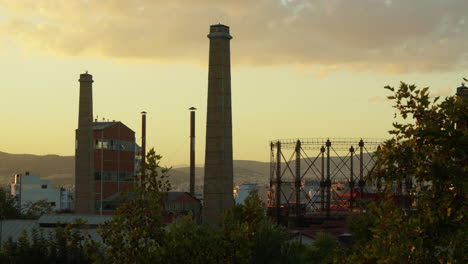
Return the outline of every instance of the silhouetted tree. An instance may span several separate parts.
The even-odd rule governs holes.
[[[415,210],[404,210],[396,205],[389,196],[379,203],[370,205],[361,223],[355,223],[354,227],[368,228],[368,231],[357,228],[353,231],[357,240],[347,259],[347,263],[468,263],[466,255],[466,242],[468,227],[466,222],[467,202],[468,138],[468,127],[464,125],[468,119],[468,102],[462,98],[452,97],[445,98],[442,102],[438,102],[439,98],[431,99],[427,88],[417,89],[415,85],[401,84],[398,90],[388,86],[385,88],[394,93],[389,99],[393,100],[402,120],[393,124],[394,129],[389,133],[394,137],[385,142],[381,150],[377,152],[377,165],[372,177],[374,181],[381,180],[386,183],[387,192],[393,183],[408,183],[411,197],[416,203],[412,205]],[[411,185],[409,179],[414,180]]]

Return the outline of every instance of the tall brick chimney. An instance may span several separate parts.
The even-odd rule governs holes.
[[[233,194],[233,165],[232,132],[231,97],[230,47],[230,41],[232,37],[229,33],[229,27],[221,24],[210,26],[210,32],[208,36],[210,40],[209,57],[208,94],[205,159],[204,192],[204,198],[203,221],[212,225],[218,223],[223,212],[234,205]]]
[[[92,84],[93,82],[92,75],[85,73],[80,75],[79,115],[78,116],[78,128],[76,131],[75,168],[75,213],[80,214],[95,214],[94,188],[94,183],[93,134],[93,113],[92,90]]]

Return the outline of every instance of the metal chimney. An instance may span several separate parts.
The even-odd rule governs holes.
[[[140,113],[142,114],[142,133],[141,152],[141,162],[140,166],[143,168],[145,166],[146,156],[146,114],[148,114],[144,111]],[[140,176],[143,178],[141,179],[143,182],[144,178],[144,174]]]
[[[189,107],[190,113],[190,193],[194,198],[195,196],[195,113],[196,109],[195,107],[191,107],[190,109]]]

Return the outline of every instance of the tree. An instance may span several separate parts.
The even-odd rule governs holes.
[[[90,251],[101,250],[98,248],[90,248],[94,244],[79,231],[73,228],[73,225],[69,224],[64,227],[58,227],[53,231],[49,233],[39,229],[33,229],[29,235],[25,230],[16,242],[10,238],[5,242],[0,249],[0,263],[60,263],[81,264],[92,263]]]
[[[45,214],[49,214],[53,212],[53,210],[50,204],[47,200],[37,200],[39,201],[32,202],[28,202],[24,205],[23,214],[25,218],[30,219],[37,219],[41,217],[41,216]]]
[[[170,189],[170,184],[168,180],[168,173],[170,169],[160,167],[159,163],[162,157],[156,154],[153,148],[146,155],[147,163],[143,166],[139,172],[140,177],[142,180],[141,184],[136,183],[130,192],[124,194],[123,198],[125,203],[117,209],[111,221],[105,223],[99,227],[98,232],[101,236],[104,242],[108,247],[103,261],[108,261],[114,263],[144,263],[150,259],[156,249],[162,245],[165,233],[162,212],[163,214],[164,199],[166,194]]]
[[[14,219],[21,218],[21,214],[19,206],[16,198],[12,196],[8,193],[1,187],[0,188],[0,220],[5,219]]]
[[[315,263],[325,264],[326,263],[333,263],[333,257],[335,253],[339,248],[339,243],[335,237],[331,234],[322,232],[317,232],[314,243],[306,249],[306,253],[308,258]]]
[[[369,214],[356,213],[358,214],[353,214],[349,216],[346,220],[347,224],[347,226],[352,234],[352,243],[359,243],[357,244],[365,243],[371,239],[372,238],[372,234],[370,230],[369,229],[373,223],[373,219],[371,218]]]
[[[394,137],[386,141],[380,151],[376,153],[377,161],[372,180],[386,183],[387,198],[380,202],[369,206],[364,226],[369,226],[369,238],[366,242],[355,244],[347,261],[351,263],[468,263],[465,253],[468,230],[466,219],[467,204],[466,181],[468,166],[468,100],[461,98],[449,97],[439,103],[439,98],[431,99],[427,88],[418,89],[415,85],[401,84],[398,90],[388,86],[384,87],[394,93],[389,99],[395,102],[394,106],[402,120],[393,124],[394,129],[389,132]],[[391,201],[391,197],[388,192],[393,183],[401,184],[406,182],[409,188],[414,210],[404,210]]]
[[[251,191],[245,201],[245,205],[237,205],[226,212],[218,226],[198,225],[188,216],[177,219],[170,227],[164,238],[164,243],[156,252],[152,260],[159,263],[306,263],[303,246],[296,243],[290,243],[287,235],[282,228],[275,226],[264,213],[261,202],[256,191]]]

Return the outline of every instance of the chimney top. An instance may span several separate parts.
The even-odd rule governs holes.
[[[462,83],[460,87],[457,88],[457,90],[456,95],[459,96],[466,98],[468,98],[468,87],[465,86],[465,83]]]
[[[230,29],[229,31],[230,27],[222,24],[218,24],[214,25],[211,25],[210,28],[210,33],[208,36],[208,38],[225,38],[232,39],[232,37],[229,33]]]
[[[91,82],[91,83],[93,82],[92,75],[87,72],[89,71],[84,72],[86,73],[80,74],[80,77],[79,82]]]

